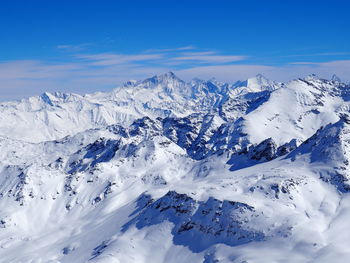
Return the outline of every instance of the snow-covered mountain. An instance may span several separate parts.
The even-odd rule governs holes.
[[[261,75],[231,84],[196,79],[187,83],[170,72],[141,81],[130,81],[110,92],[83,95],[55,93],[45,93],[40,96],[0,104],[0,262],[237,262],[343,262],[350,254],[350,238],[346,231],[350,226],[349,171],[350,145],[350,87],[336,77],[326,80],[313,75],[286,83],[270,81]]]
[[[266,81],[261,75],[247,81],[232,85],[211,81],[194,80],[189,83],[184,82],[170,72],[163,75],[150,78],[143,81],[130,81],[110,92],[89,94],[82,96],[77,94],[45,93],[40,96],[13,102],[0,103],[0,134],[14,138],[34,142],[56,139],[92,128],[99,128],[116,123],[131,124],[135,119],[147,116],[154,119],[158,117],[184,117],[194,113],[220,112],[220,116],[225,119],[233,120],[258,106],[272,90],[278,88],[279,84]],[[28,128],[33,132],[28,134]]]

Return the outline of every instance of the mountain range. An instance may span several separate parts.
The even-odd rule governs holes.
[[[237,263],[268,262],[343,262],[350,254],[350,238],[346,231],[350,226],[350,200],[348,194],[350,190],[350,86],[335,76],[328,80],[312,75],[285,83],[271,81],[261,75],[234,83],[223,83],[213,79],[207,81],[198,79],[186,82],[170,72],[140,81],[130,81],[111,91],[83,95],[47,92],[42,95],[0,104],[0,262],[118,262],[122,263],[137,262],[233,262]]]

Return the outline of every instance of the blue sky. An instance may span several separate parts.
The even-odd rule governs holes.
[[[197,0],[159,1],[78,1],[55,0],[49,1],[31,1],[3,0],[0,4],[0,100],[13,99],[39,94],[45,90],[84,93],[99,90],[108,90],[129,79],[140,79],[171,70],[184,79],[189,79],[193,77],[208,78],[214,77],[223,81],[233,81],[250,77],[260,73],[279,81],[284,81],[314,73],[324,77],[329,77],[334,73],[346,81],[350,81],[350,18],[349,20],[350,1],[345,0],[321,1],[260,0],[202,1]]]

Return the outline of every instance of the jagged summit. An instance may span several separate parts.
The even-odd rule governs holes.
[[[70,101],[74,101],[78,100],[82,98],[82,96],[77,94],[71,93],[67,93],[57,92],[57,91],[52,93],[50,92],[46,92],[42,93],[39,97],[41,99],[46,103],[51,106],[53,106],[58,103],[64,103]]]
[[[321,78],[315,74],[311,74],[301,79],[302,80],[312,82],[322,83],[326,83],[333,82],[334,84],[343,85],[342,80],[335,74],[334,73],[330,79]]]
[[[265,76],[260,73],[259,73],[254,77],[261,83],[270,81],[265,77]]]
[[[130,86],[135,86],[135,84],[139,81],[135,80],[129,80],[127,81],[122,85],[127,87]]]
[[[342,82],[340,78],[335,74],[333,74],[331,78],[331,80],[335,82],[340,82],[338,83]]]
[[[170,72],[165,73],[160,75],[156,75],[143,81],[142,83],[149,84],[147,83],[160,84],[170,84],[176,82],[184,82],[179,78],[178,78],[174,73],[170,71]]]
[[[163,78],[174,79],[178,79],[178,77],[171,71],[167,72],[161,76],[165,77]]]
[[[302,79],[302,80],[307,81],[323,82],[328,81],[333,81],[332,77],[330,80],[328,80],[326,79],[321,77],[316,74],[312,73],[314,74],[310,74],[303,78]]]
[[[305,77],[303,79],[307,81],[318,80],[322,79],[315,74],[310,74]]]
[[[257,74],[256,76],[248,79],[244,81],[239,81],[234,84],[234,87],[243,88],[245,89],[245,92],[260,92],[266,90],[272,91],[280,87],[282,85],[278,83],[270,80],[265,77],[261,74]]]

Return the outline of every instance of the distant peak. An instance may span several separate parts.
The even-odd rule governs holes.
[[[159,75],[155,75],[140,82],[137,82],[136,86],[153,89],[155,88],[161,90],[166,93],[168,94],[172,93],[175,89],[179,92],[184,89],[186,82],[177,77],[173,72],[169,72]]]
[[[193,78],[192,81],[195,82],[202,83],[206,81],[202,79],[195,77],[197,78]]]
[[[280,85],[280,84],[270,80],[261,74],[258,74],[254,77],[248,78],[247,80],[243,81],[238,81],[233,84],[233,87],[246,87],[248,92],[252,92],[271,91],[276,89],[281,86]]]
[[[43,101],[47,104],[50,104],[48,105],[53,106],[54,95],[48,92],[45,92],[41,94],[40,97],[42,100]]]
[[[168,71],[170,72],[167,72],[163,74],[155,76],[156,77],[159,79],[163,79],[161,80],[168,79],[175,79],[179,80],[179,79],[172,71]]]
[[[253,83],[253,82],[260,85],[269,85],[271,81],[263,75],[262,74],[258,74],[255,76],[247,79],[248,82]]]
[[[170,71],[166,73],[165,72],[164,76],[172,78],[176,78],[176,75],[171,71]]]
[[[53,95],[49,92],[46,91],[44,92],[39,96],[42,97],[46,97],[51,96]]]
[[[311,74],[307,76],[303,79],[307,81],[315,80],[319,80],[321,78],[319,77],[315,74]]]
[[[272,85],[273,81],[271,81],[263,75],[261,74],[257,74],[256,76],[248,79],[247,81],[252,84],[253,83],[257,85],[266,86]]]
[[[66,93],[58,92],[52,92],[54,93],[49,92],[45,92],[40,95],[41,100],[45,102],[47,104],[51,106],[53,106],[60,101],[64,101],[73,96],[75,96],[75,94]]]
[[[132,86],[137,85],[135,84],[139,81],[135,80],[130,80],[126,81],[123,85],[124,86]]]
[[[181,81],[181,79],[176,76],[173,72],[169,71],[169,72],[160,75],[156,75],[151,78],[145,80],[145,82],[150,82],[148,81],[155,83],[159,83],[171,81]]]
[[[265,76],[259,73],[260,74],[258,74],[254,77],[259,80],[268,80]]]
[[[333,74],[333,76],[331,78],[332,81],[337,82],[341,82],[341,79],[335,74]]]

